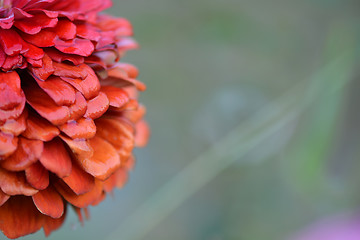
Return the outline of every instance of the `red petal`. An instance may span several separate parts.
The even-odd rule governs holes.
[[[17,148],[18,142],[18,138],[13,136],[13,135],[2,133],[4,132],[0,132],[0,159],[5,158],[9,156],[15,152]]]
[[[0,126],[0,130],[5,133],[8,133],[17,136],[19,135],[26,130],[26,125],[27,111],[23,111],[23,112],[19,118],[15,119],[10,119],[5,122],[4,125]]]
[[[14,20],[14,13],[11,13],[10,15],[4,18],[1,18],[0,21],[0,27],[3,29],[10,29],[12,27]]]
[[[70,203],[75,206],[80,208],[84,208],[88,206],[99,199],[102,195],[103,190],[101,181],[95,180],[95,184],[91,191],[87,192],[87,193],[80,195],[75,194],[64,182],[60,181],[55,183],[55,186],[58,192]]]
[[[71,159],[63,143],[59,138],[56,138],[52,140],[52,141],[44,143],[44,149],[42,154],[39,160],[45,168],[52,172],[56,174],[61,178],[68,176],[70,174],[72,166]]]
[[[100,92],[99,95],[92,99],[88,101],[87,108],[87,110],[84,116],[84,117],[89,118],[95,119],[100,117],[106,112],[109,107],[109,101],[107,97],[104,93]]]
[[[55,70],[54,75],[61,77],[73,78],[77,78],[84,79],[88,76],[88,72],[84,64],[83,64],[79,66],[74,66],[69,64],[61,63],[54,62],[53,65]]]
[[[38,47],[51,47],[55,45],[55,40],[57,37],[55,33],[45,29],[44,29],[38,33],[33,35],[25,34],[26,33],[21,34],[22,38],[26,41]]]
[[[37,161],[39,157],[40,157],[43,150],[43,142],[38,140],[29,140],[25,138],[21,137],[20,136],[17,149],[11,156],[4,160],[0,162],[1,167],[2,167],[10,171],[20,171],[24,170],[36,161]]]
[[[0,28],[0,44],[3,48],[4,52],[8,55],[12,56],[18,54],[19,54],[22,49],[22,40],[18,33],[15,31],[11,29],[5,30]]]
[[[63,125],[59,127],[62,132],[63,132],[68,136],[74,139],[75,138],[91,138],[95,135],[96,131],[96,127],[92,119],[82,118],[76,121],[70,121]]]
[[[128,177],[128,173],[125,168],[120,168],[104,182],[104,191],[109,192],[107,193],[112,192],[112,191],[114,187],[121,188],[124,186],[127,181]]]
[[[17,238],[29,234],[33,233],[37,231],[41,228],[43,221],[43,216],[40,214],[31,200],[31,198],[22,196],[18,196],[14,197],[11,197],[4,205],[0,207],[0,228],[4,234],[9,238]]]
[[[76,25],[76,30],[77,36],[94,41],[98,41],[100,39],[101,35],[99,34],[100,30],[92,25],[85,23],[81,23]]]
[[[109,104],[111,107],[115,107],[117,108],[121,107],[126,104],[129,100],[129,97],[127,93],[122,89],[112,86],[102,86],[101,88],[101,92],[104,92],[109,100]]]
[[[74,104],[75,100],[75,91],[73,87],[61,79],[61,78],[52,76],[45,81],[40,81],[42,80],[35,79],[40,87],[53,99],[56,104],[60,106],[63,105],[69,105]]]
[[[25,101],[22,102],[14,108],[9,110],[4,110],[0,109],[0,123],[2,123],[10,119],[15,119],[19,118],[23,111],[25,106]]]
[[[62,79],[70,84],[84,95],[86,99],[90,99],[96,97],[99,93],[100,88],[100,84],[99,80],[94,72],[90,67],[85,64],[83,64],[78,66],[75,68],[80,68],[86,71],[87,75],[85,79],[83,80],[76,78],[62,77]]]
[[[3,73],[5,72],[0,72],[0,108],[4,110],[8,110],[13,108],[20,104],[21,104],[21,102],[25,100],[20,84],[20,78],[16,71],[12,71],[14,72]]]
[[[75,98],[75,102],[73,105],[69,106],[70,115],[70,119],[75,120],[76,120],[80,118],[86,113],[87,107],[87,103],[84,97],[80,92],[76,92]]]
[[[115,170],[119,168],[120,164],[120,160],[118,155],[115,149],[110,143],[99,137],[95,136],[95,137],[89,140],[91,146],[94,150],[94,153],[92,157],[83,159],[81,162],[77,159],[81,167],[87,172],[100,180],[104,180],[108,178]]]
[[[114,148],[116,149],[120,156],[120,161],[126,161],[129,157],[131,153],[134,146],[134,138],[133,127],[124,121],[112,119],[101,118],[96,120],[97,131],[97,135],[101,137],[111,143]]]
[[[25,170],[25,173],[26,179],[29,184],[36,189],[41,190],[45,189],[48,187],[49,183],[49,172],[44,168],[40,162],[37,162],[35,163]]]
[[[27,126],[25,131],[22,135],[30,139],[37,139],[43,141],[49,141],[53,139],[54,137],[58,136],[60,132],[59,129],[54,126],[49,122],[43,118],[37,115],[33,114],[29,114],[27,121]]]
[[[46,50],[46,52],[50,57],[53,61],[55,61],[59,63],[66,61],[70,61],[71,62],[75,65],[79,65],[83,63],[84,63],[84,57],[76,55],[68,54],[63,53],[53,48],[50,48]]]
[[[56,39],[55,42],[55,48],[59,50],[64,53],[80,55],[81,56],[87,56],[91,55],[94,50],[94,46],[92,42],[90,40],[84,39],[77,38],[70,40],[66,40]]]
[[[30,196],[35,194],[39,191],[30,186],[27,182],[25,178],[25,176],[23,172],[10,172],[0,168],[0,187],[4,193],[5,193],[9,195],[23,195]]]
[[[37,86],[36,87],[34,83],[32,86],[25,89],[25,94],[28,102],[30,106],[36,110],[40,115],[55,125],[59,125],[63,124],[68,120],[70,116],[69,109],[64,106],[59,106],[42,90]]]
[[[72,169],[72,170],[69,176],[62,179],[72,190],[75,194],[80,195],[88,192],[92,189],[93,189],[95,183],[94,181],[94,177],[89,174],[80,168],[77,164],[73,164]]]
[[[50,27],[54,27],[57,23],[57,18],[49,18],[47,15],[43,14],[37,14],[30,18],[22,20],[19,20],[15,21],[14,25],[19,29],[24,32],[28,34],[34,34],[38,33],[44,28]]]
[[[29,66],[29,71],[39,79],[45,81],[49,76],[53,74],[55,70],[54,69],[53,63],[51,59],[46,53],[42,59],[42,61],[43,65],[41,67],[37,67]]]
[[[54,31],[55,31],[57,36],[61,39],[65,40],[69,40],[75,38],[76,34],[76,26],[70,21],[66,19],[62,19],[61,21],[60,19],[57,25],[53,30]]]
[[[0,189],[0,208],[10,197],[10,196],[6,194]]]
[[[144,147],[147,145],[150,135],[150,129],[146,121],[143,120],[135,124],[135,146],[138,147]]]
[[[56,190],[50,185],[49,187],[44,190],[39,191],[38,193],[32,196],[33,201],[34,203],[37,208],[41,213],[53,218],[59,218],[63,215],[64,211],[64,205],[62,197],[58,194]]]
[[[4,63],[3,62],[2,69],[6,71],[14,70],[18,68],[19,68],[23,69],[26,64],[26,62],[24,60],[22,55],[16,55],[12,56],[7,56]]]
[[[37,60],[42,59],[44,57],[44,53],[43,49],[37,47],[32,44],[26,43],[22,43],[27,45],[25,46],[30,49],[24,54],[23,55],[24,57]]]

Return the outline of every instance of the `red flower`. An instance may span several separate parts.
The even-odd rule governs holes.
[[[132,28],[128,20],[97,14],[111,5],[111,0],[0,0],[0,229],[8,238],[15,238],[38,231],[42,226],[46,235],[62,225],[68,205],[73,206],[82,221],[82,211],[87,212],[88,205],[97,205],[115,187],[122,187],[127,178],[127,172],[133,167],[134,159],[132,152],[134,146],[145,146],[149,133],[148,126],[142,119],[145,113],[145,107],[137,103],[137,92],[145,90],[145,85],[136,79],[138,72],[133,65],[117,62],[126,51],[138,47],[132,39]]]

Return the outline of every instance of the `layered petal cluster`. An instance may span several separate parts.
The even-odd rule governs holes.
[[[111,6],[110,0],[0,0],[0,229],[8,238],[15,238],[35,232],[43,228],[46,236],[61,226],[65,218],[67,208],[71,206],[78,214],[81,221],[83,212],[87,213],[87,207],[98,204],[116,187],[122,188],[127,179],[127,174],[134,164],[133,148],[145,146],[150,131],[143,118],[146,108],[137,101],[139,91],[145,91],[145,85],[136,79],[138,72],[135,66],[119,61],[126,51],[138,47],[132,38],[132,26],[127,20],[99,14],[99,12]]]

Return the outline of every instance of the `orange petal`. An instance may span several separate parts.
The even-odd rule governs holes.
[[[111,143],[114,148],[116,149],[120,156],[120,161],[126,161],[129,157],[131,153],[134,146],[134,136],[133,127],[124,121],[122,120],[108,119],[102,118],[96,120],[97,131],[97,135],[101,137]]]
[[[109,100],[109,104],[112,108],[113,107],[119,108],[126,104],[129,100],[129,97],[126,91],[123,90],[123,89],[112,86],[102,86],[101,88],[101,92],[104,92]]]
[[[0,159],[5,158],[9,156],[15,152],[17,148],[18,142],[18,138],[10,134],[6,134],[2,132],[0,132]]]
[[[10,197],[10,196],[6,194],[0,189],[0,208]]]
[[[41,213],[53,218],[59,218],[63,215],[64,211],[64,203],[62,198],[52,186],[50,185],[49,187],[44,190],[39,191],[39,192],[32,196],[33,201],[35,205],[37,208]]]
[[[114,174],[116,179],[116,187],[118,188],[122,188],[126,183],[128,179],[128,172],[123,168],[118,169]]]
[[[30,139],[37,139],[43,141],[49,141],[53,139],[54,137],[58,136],[60,132],[58,128],[54,126],[49,122],[43,118],[37,115],[33,114],[29,114],[26,125],[26,129],[23,133],[22,135]]]
[[[69,109],[64,106],[58,106],[44,91],[34,84],[34,85],[25,89],[25,93],[26,95],[27,101],[31,107],[35,109],[40,115],[55,125],[59,125],[63,124],[68,121],[70,116]]]
[[[63,181],[72,189],[75,194],[80,195],[89,192],[94,186],[94,177],[89,174],[80,168],[77,164],[73,164],[71,174],[67,177],[63,178]]]
[[[40,156],[41,156],[43,149],[43,142],[39,140],[29,140],[25,138],[21,137],[20,136],[17,149],[11,156],[0,162],[1,167],[2,167],[10,171],[20,171],[24,170],[36,161],[37,161]]]
[[[36,189],[41,190],[45,189],[48,187],[49,183],[49,175],[48,170],[44,168],[40,162],[36,162],[25,170],[25,174],[27,182],[33,187]]]
[[[80,118],[86,113],[87,107],[87,103],[84,97],[80,92],[76,92],[75,98],[75,102],[73,105],[69,106],[70,115],[70,119],[75,120],[76,120]]]
[[[59,180],[59,181],[54,183],[55,186],[57,190],[65,199],[67,201],[73,205],[80,208],[84,208],[88,206],[99,199],[101,196],[103,191],[102,184],[99,180],[95,180],[95,184],[93,188],[88,192],[84,194],[78,195],[73,192],[63,181]]]
[[[75,155],[76,159],[80,161],[83,159],[92,157],[93,153],[94,152],[92,147],[90,145],[88,140],[86,139],[74,139],[74,140],[66,136],[62,135],[60,135],[60,137],[68,146],[71,150],[74,155]]]
[[[45,168],[52,172],[56,174],[61,178],[68,176],[70,174],[72,166],[71,159],[68,152],[65,147],[63,143],[59,138],[56,138],[52,140],[52,141],[44,143],[44,149],[42,154],[39,160]]]
[[[51,77],[46,80],[47,81],[43,81],[36,79],[35,79],[40,87],[52,98],[56,104],[60,106],[62,105],[66,105],[68,106],[74,104],[75,100],[75,91],[73,87],[58,77]]]
[[[23,111],[25,106],[26,101],[25,100],[25,95],[24,97],[24,101],[23,101],[18,105],[15,108],[7,110],[0,109],[0,123],[2,123],[10,119],[15,119],[19,118]]]
[[[138,147],[144,147],[147,145],[150,135],[150,128],[146,121],[142,120],[135,124],[135,146]]]
[[[63,215],[59,218],[53,219],[55,218],[49,217],[44,215],[43,217],[44,219],[44,223],[43,227],[46,238],[47,237],[49,236],[51,232],[59,228],[63,223],[65,219],[66,213],[66,204],[65,206]]]
[[[130,120],[131,122],[136,123],[142,119],[146,113],[146,109],[145,106],[140,104],[137,109],[129,111],[123,111],[121,115]]]
[[[127,63],[117,63],[117,66],[122,69],[125,70],[128,76],[128,77],[132,78],[136,78],[138,75],[138,70],[134,65]]]
[[[109,100],[106,95],[105,93],[100,92],[99,95],[92,99],[88,101],[87,108],[87,110],[84,116],[84,117],[89,118],[95,119],[100,117],[106,112],[109,107]]]
[[[120,67],[115,67],[110,69],[109,69],[107,73],[108,73],[108,79],[107,77],[106,81],[113,81],[114,85],[121,87],[133,85],[140,91],[145,91],[146,89],[146,85],[140,81],[134,78],[128,77],[128,75],[126,71]]]
[[[18,119],[10,119],[5,122],[4,125],[0,126],[0,130],[5,133],[8,133],[17,136],[19,135],[26,130],[26,119],[28,114],[27,113],[26,109],[25,109]]]
[[[29,197],[21,196],[17,196],[15,197],[11,197],[4,205],[0,207],[0,229],[7,237],[12,239],[16,238],[33,233],[39,230],[43,223],[43,215],[38,211],[33,203]]]
[[[94,71],[90,67],[85,64],[81,64],[81,65],[75,67],[78,68],[82,69],[87,72],[87,75],[83,81],[79,76],[78,78],[66,77],[61,77],[62,79],[70,84],[84,95],[86,99],[90,99],[96,97],[99,93],[100,88],[100,84],[99,80]]]
[[[95,136],[96,131],[96,127],[92,119],[86,118],[80,118],[79,120],[75,121],[68,121],[66,124],[59,126],[60,130],[68,136],[74,139],[75,138],[91,138]]]
[[[30,196],[35,194],[39,191],[30,186],[27,182],[25,178],[25,176],[23,172],[10,172],[0,168],[0,187],[4,193],[5,193],[9,195],[23,195]]]
[[[77,159],[81,167],[87,172],[93,176],[101,180],[107,179],[115,170],[119,168],[120,162],[119,156],[116,151],[114,147],[108,142],[100,137],[96,136],[89,140],[91,146],[94,150],[94,153],[92,157],[83,159],[84,160]]]

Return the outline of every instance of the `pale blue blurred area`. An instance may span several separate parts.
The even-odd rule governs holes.
[[[123,60],[137,65],[140,71],[139,79],[147,84],[148,90],[141,95],[141,100],[148,109],[147,118],[152,130],[151,140],[146,148],[136,150],[137,164],[125,188],[117,191],[98,206],[90,208],[91,217],[82,227],[71,209],[63,227],[50,236],[48,240],[67,239],[109,240],[137,209],[190,163],[205,151],[215,145],[237,126],[298,83],[308,81],[329,59],[331,54],[339,53],[350,42],[359,42],[360,4],[355,0],[197,0],[117,0],[109,11],[113,15],[127,17],[133,24],[136,38],[142,49],[129,52]],[[356,67],[351,70],[349,83],[337,94],[321,96],[278,133],[272,136],[216,176],[187,199],[158,224],[145,233],[145,240],[260,240],[285,239],[317,219],[344,211],[352,211],[359,207],[360,194],[359,161],[359,74]],[[24,240],[46,239],[41,232],[24,238]],[[145,231],[135,225],[128,231]],[[130,240],[119,233],[117,239]]]

